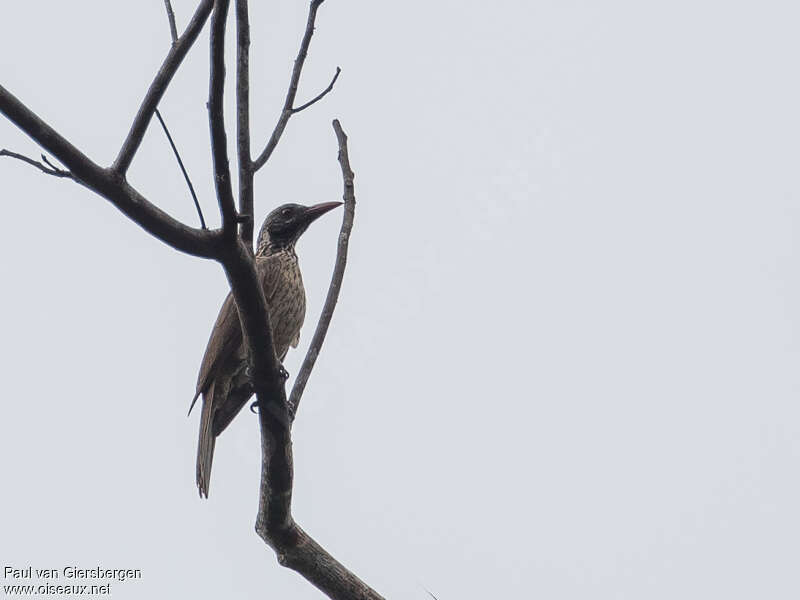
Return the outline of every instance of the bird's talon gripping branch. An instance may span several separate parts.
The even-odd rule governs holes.
[[[260,403],[256,400],[250,404],[249,409],[253,414],[258,414],[259,412],[258,408],[259,404]]]
[[[285,380],[289,379],[289,374],[282,364],[281,364],[279,368],[279,373],[281,377]]]

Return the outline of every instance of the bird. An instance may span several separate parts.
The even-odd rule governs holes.
[[[248,366],[248,356],[245,348],[235,301],[230,291],[223,303],[213,328],[200,366],[195,395],[189,408],[190,413],[199,396],[203,397],[196,465],[196,480],[200,497],[208,497],[211,469],[216,440],[254,393]],[[311,223],[327,212],[341,205],[341,202],[326,202],[310,206],[295,204],[285,204],[273,210],[266,218],[259,232],[254,259],[257,274],[265,295],[276,356],[282,363],[290,347],[297,347],[305,313],[305,292],[295,248],[295,244]]]

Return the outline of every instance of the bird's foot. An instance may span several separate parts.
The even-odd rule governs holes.
[[[279,374],[283,379],[284,381],[289,378],[289,374],[283,366],[282,364],[279,364]],[[250,404],[249,409],[254,414],[258,414],[259,402],[256,400]],[[294,416],[294,411],[291,405],[287,402],[287,408],[289,412],[291,420]],[[246,373],[251,374],[251,369],[249,363],[246,369]]]
[[[244,374],[246,378],[248,383],[252,385],[253,377],[253,370],[252,366],[248,364],[244,370]],[[289,374],[287,370],[279,363],[278,373],[281,378],[285,381],[289,378]]]
[[[295,413],[296,409],[294,405],[287,400],[286,403],[286,409],[289,423],[293,422],[295,417]],[[249,409],[254,414],[259,414],[260,408],[258,400],[251,402]]]

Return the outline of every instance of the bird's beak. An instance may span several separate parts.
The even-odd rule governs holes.
[[[342,202],[325,202],[308,207],[305,212],[305,220],[307,224],[309,224],[324,214],[337,207],[343,204]]]

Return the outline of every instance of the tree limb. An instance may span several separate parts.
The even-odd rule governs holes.
[[[253,176],[250,143],[249,73],[249,62],[250,30],[248,4],[247,0],[236,0],[237,46],[237,86],[236,90],[237,112],[237,148],[239,168],[239,207],[240,237],[252,252],[254,227]]]
[[[384,600],[384,598],[341,564],[294,522],[281,537],[281,546],[275,548],[280,564],[299,573],[316,587],[333,600]]]
[[[354,183],[354,174],[351,170],[347,145],[347,137],[338,120],[333,120],[333,126],[339,146],[338,158],[341,166],[344,188],[343,196],[344,202],[344,214],[338,240],[337,253],[334,269],[324,305],[312,340],[291,392],[289,400],[290,411],[292,415],[296,415],[302,395],[326,336],[338,299],[346,266],[349,241],[354,219],[355,206]]]
[[[277,403],[281,396],[279,391],[273,404],[262,403],[259,395],[259,416],[262,438],[262,467],[259,509],[256,525],[256,532],[276,553],[280,564],[296,571],[330,598],[337,600],[382,600],[382,597],[336,560],[294,522],[291,513],[293,470],[291,431]],[[338,122],[333,122],[339,144],[339,157],[344,179],[345,216],[340,235],[336,266],[322,315],[301,372],[305,371],[307,379],[325,336],[339,292],[346,261],[347,243],[353,223],[355,200],[353,189],[353,174],[350,168],[347,147],[347,139]],[[303,383],[298,389],[297,402],[302,392]]]
[[[170,0],[164,0],[166,10],[170,29],[171,38],[173,45],[177,43],[178,39],[177,29],[176,25],[175,16]]]
[[[227,238],[235,237],[237,229],[237,214],[232,188],[227,146],[227,139],[224,120],[224,104],[225,66],[224,47],[226,23],[229,0],[215,0],[211,22],[210,47],[210,74],[208,107],[215,186],[221,214],[223,231]]]
[[[216,257],[220,252],[221,232],[197,229],[186,226],[151,203],[111,169],[105,169],[96,164],[29,109],[6,89],[0,85],[0,111],[43,148],[58,159],[72,174],[73,179],[105,198],[149,233],[177,250],[205,258]]]
[[[153,114],[170,82],[189,50],[196,40],[213,7],[214,0],[202,0],[182,36],[172,46],[147,92],[134,119],[133,123],[116,159],[111,167],[119,176],[124,177],[140,145]]]
[[[72,174],[67,170],[60,169],[51,164],[44,154],[42,154],[42,160],[45,162],[40,162],[18,153],[13,152],[6,149],[0,149],[0,156],[7,156],[22,161],[38,169],[45,174],[57,177],[72,179]]]
[[[305,31],[298,54],[295,60],[289,86],[282,111],[278,121],[266,146],[253,163],[254,172],[259,170],[269,159],[282,135],[293,112],[293,107],[303,67],[314,30],[317,11],[324,0],[311,0],[309,12]]]

